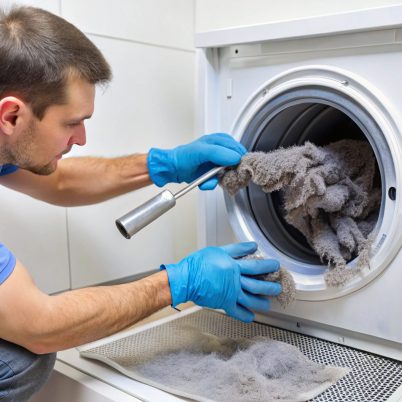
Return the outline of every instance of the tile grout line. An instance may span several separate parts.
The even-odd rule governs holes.
[[[143,45],[146,46],[150,46],[165,49],[179,51],[189,53],[195,53],[195,47],[193,50],[176,47],[172,46],[160,45],[154,43],[141,41],[130,39],[114,36],[89,32],[86,31],[85,34],[88,35],[97,37],[102,38],[116,40],[122,41],[130,43]]]

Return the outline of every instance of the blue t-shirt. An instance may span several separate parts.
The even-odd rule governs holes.
[[[0,284],[4,282],[10,275],[13,271],[16,263],[16,258],[4,245],[0,243]],[[0,165],[0,176],[12,173],[16,171],[19,167],[9,164]]]
[[[10,164],[3,164],[5,165],[0,165],[0,176],[9,174],[15,172],[18,168],[17,166]]]

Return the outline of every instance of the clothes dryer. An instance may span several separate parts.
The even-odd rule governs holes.
[[[271,313],[257,316],[258,321],[402,360],[402,186],[402,5],[393,6],[301,20],[225,29],[220,31],[199,33],[195,38],[198,48],[199,132],[229,132],[251,151],[267,151],[310,141],[321,146],[346,137],[367,141],[374,151],[382,193],[381,203],[369,265],[359,275],[342,287],[328,287],[324,280],[325,267],[302,237],[289,227],[279,214],[279,196],[265,194],[251,185],[233,197],[223,194],[222,190],[201,195],[199,231],[201,245],[219,245],[237,241],[256,240],[264,257],[278,259],[293,275],[297,288],[297,300],[285,310],[274,303]],[[348,269],[354,269],[356,260],[348,262]]]

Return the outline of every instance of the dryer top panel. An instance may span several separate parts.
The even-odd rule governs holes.
[[[229,45],[281,40],[286,39],[315,37],[319,36],[363,31],[367,31],[391,28],[402,27],[402,4],[389,6],[367,9],[329,15],[325,15],[308,18],[290,20],[264,24],[246,26],[242,26],[206,32],[201,32],[195,35],[195,46],[200,48],[223,47]]]

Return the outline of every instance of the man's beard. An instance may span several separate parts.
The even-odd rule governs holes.
[[[23,168],[30,171],[33,173],[40,175],[49,175],[53,173],[56,169],[57,167],[57,163],[53,162],[50,162],[50,163],[44,166],[31,166],[28,168]]]
[[[8,147],[0,151],[1,160],[5,160],[9,163],[39,175],[49,175],[55,171],[57,167],[57,162],[52,161],[45,165],[38,165],[33,162],[38,148],[35,144],[38,140],[38,135],[35,122],[33,120],[28,128],[23,132],[20,135],[12,147]]]

